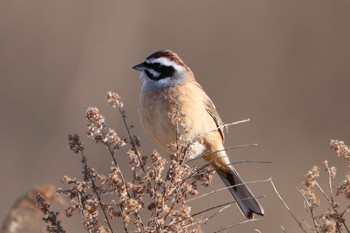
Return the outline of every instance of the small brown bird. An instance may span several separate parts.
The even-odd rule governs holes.
[[[248,188],[232,165],[224,149],[223,143],[224,139],[223,127],[224,125],[213,103],[200,85],[195,79],[193,74],[189,67],[182,61],[176,53],[168,50],[162,50],[154,53],[147,57],[145,61],[132,68],[141,72],[140,77],[143,82],[140,97],[140,113],[141,121],[146,133],[156,144],[169,151],[169,144],[177,142],[179,137],[186,141],[196,141],[199,137],[201,142],[197,142],[192,148],[194,153],[191,159],[201,156],[213,166],[224,182],[226,186],[239,185],[229,189],[235,199],[243,214],[248,218],[253,218],[253,214],[264,215],[264,211],[262,207]],[[174,124],[171,114],[175,110],[181,112],[180,122]]]

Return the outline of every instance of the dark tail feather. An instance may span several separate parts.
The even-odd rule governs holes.
[[[245,185],[241,183],[245,183],[243,181],[237,172],[233,167],[230,167],[230,171],[228,172],[223,170],[217,169],[217,172],[220,176],[224,182],[226,186],[230,186],[237,185],[239,185],[238,186],[230,188],[229,190],[235,199],[242,212],[246,217],[250,219],[253,218],[253,214],[261,215],[262,216],[264,215],[264,211],[261,205],[260,204],[246,185]]]

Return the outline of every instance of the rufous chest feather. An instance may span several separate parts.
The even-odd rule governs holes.
[[[159,145],[164,147],[168,144],[176,141],[176,123],[172,112],[176,111],[180,111],[181,105],[175,94],[177,88],[167,88],[165,89],[151,90],[145,93],[141,94],[140,99],[140,115],[143,126],[145,130],[149,137]]]
[[[145,130],[149,137],[157,144],[165,148],[170,143],[177,142],[180,136],[182,140],[191,140],[202,134],[205,134],[217,127],[211,116],[208,113],[204,105],[204,98],[208,98],[205,93],[195,85],[189,84],[174,87],[151,90],[142,93],[140,97],[140,114],[142,123]]]

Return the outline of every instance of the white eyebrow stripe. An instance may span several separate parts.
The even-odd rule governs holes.
[[[158,57],[160,58],[155,58],[149,59],[145,62],[152,63],[158,63],[162,65],[168,66],[172,66],[173,68],[179,72],[183,72],[185,70],[184,67],[181,66],[176,63],[177,62],[172,61],[165,57]]]

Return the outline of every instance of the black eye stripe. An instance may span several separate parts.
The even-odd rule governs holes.
[[[152,64],[147,62],[144,62],[144,66],[147,68],[152,68]]]
[[[155,70],[156,71],[157,71],[163,67],[167,67],[163,65],[162,65],[159,63],[148,63],[146,62],[144,63],[145,67]]]
[[[158,80],[162,77],[159,76],[157,77],[153,75],[150,71],[146,69],[145,72],[148,77],[152,80]]]
[[[152,63],[144,62],[144,66],[149,69],[152,69],[158,73],[160,74],[158,75],[160,76],[156,77],[153,75],[147,70],[146,74],[152,79],[155,80],[163,79],[164,78],[171,77],[173,76],[175,72],[175,68],[171,66],[168,66],[162,65],[159,63]]]

